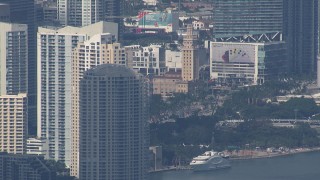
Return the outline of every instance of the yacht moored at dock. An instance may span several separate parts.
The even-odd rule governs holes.
[[[230,168],[231,167],[230,162],[228,156],[226,156],[222,153],[213,151],[206,151],[205,153],[194,158],[192,160],[190,163],[190,165],[193,171],[206,171],[220,169],[226,168]]]

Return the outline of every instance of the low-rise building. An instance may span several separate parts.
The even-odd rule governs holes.
[[[192,24],[194,29],[198,30],[205,29],[205,23],[201,21],[193,21]]]
[[[223,83],[257,84],[263,84],[266,80],[277,76],[283,73],[287,72],[287,50],[285,42],[282,40],[282,36],[280,32],[273,32],[275,33],[256,34],[241,36],[215,38],[215,42],[211,42],[210,47],[210,76],[212,80]]]
[[[143,4],[147,6],[157,6],[159,2],[159,0],[143,0]]]
[[[188,82],[184,81],[182,81],[181,72],[181,71],[177,72],[167,72],[165,75],[161,76],[154,76],[152,80],[153,94],[158,94],[162,96],[164,98],[170,97],[175,93],[187,93],[188,91]]]
[[[28,179],[33,180],[54,180],[55,176],[49,168],[44,164],[44,160],[43,157],[39,156],[29,155],[22,155],[3,153],[4,152],[0,153],[0,179],[3,180],[24,180]]]
[[[145,47],[143,47],[139,45],[135,45],[131,46],[126,46],[124,47],[127,54],[126,56],[127,58],[128,67],[132,68],[136,71],[144,75],[162,75],[166,72],[165,59],[165,51],[163,47],[159,45],[152,45]]]
[[[43,155],[48,154],[44,151],[49,148],[44,146],[48,145],[43,140],[35,138],[28,138],[27,141],[27,151],[26,153],[30,155]]]
[[[167,50],[165,51],[166,57],[166,67],[168,72],[171,71],[176,71],[174,72],[181,71],[182,67],[182,52],[180,51]]]

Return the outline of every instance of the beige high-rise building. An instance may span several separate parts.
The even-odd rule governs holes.
[[[103,63],[112,64],[128,65],[127,64],[127,60],[125,50],[121,45],[120,43],[115,43],[111,44],[101,44],[102,54],[102,58]]]
[[[22,154],[26,153],[26,142],[28,134],[28,126],[27,103],[27,94],[22,93],[17,95],[4,95],[0,96],[0,151],[5,152],[17,154]]]
[[[184,38],[183,40],[182,55],[182,80],[185,81],[190,81],[197,80],[199,77],[199,63],[198,46],[196,42],[197,40],[197,35],[194,33],[192,25],[188,25],[187,30],[187,34]]]
[[[78,177],[79,167],[79,83],[82,78],[85,71],[94,67],[101,64],[115,64],[126,65],[126,55],[124,50],[119,43],[113,43],[113,39],[111,35],[107,33],[108,34],[98,34],[92,37],[88,40],[78,44],[78,46],[74,49],[72,59],[72,69],[71,94],[72,100],[71,104],[72,108],[72,141],[71,170],[71,175]]]

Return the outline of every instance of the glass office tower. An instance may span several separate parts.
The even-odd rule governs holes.
[[[251,32],[261,32],[282,31],[283,23],[283,0],[213,0],[214,12],[213,10],[214,34],[217,35],[237,35],[248,34]]]

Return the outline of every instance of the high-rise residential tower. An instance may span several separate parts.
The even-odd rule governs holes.
[[[28,124],[27,101],[27,94],[21,93],[17,95],[1,95],[0,98],[0,152],[6,152],[16,154],[23,154],[27,152],[27,148],[26,143],[27,145],[28,131]]]
[[[12,95],[16,95],[19,93],[28,93],[28,34],[28,30],[27,25],[23,24],[19,24],[5,23],[0,22],[0,60],[1,58],[0,67],[0,80],[1,84],[0,89],[0,95],[3,95],[7,94]]]
[[[41,138],[46,139],[49,149],[46,158],[64,161],[68,167],[70,166],[71,160],[71,120],[72,109],[71,104],[72,99],[71,98],[72,65],[72,55],[73,49],[77,47],[78,43],[83,42],[100,33],[110,32],[113,36],[117,36],[117,24],[113,23],[100,22],[80,28],[68,26],[60,29],[55,29],[39,28],[38,37],[38,79],[37,83],[38,93],[38,121],[38,137]],[[91,53],[86,50],[85,53]]]
[[[115,180],[145,180],[148,155],[148,104],[148,86],[145,79],[141,75],[137,74],[132,70],[124,66],[111,64],[103,64],[87,71],[80,83],[80,174],[80,179],[85,180],[97,179],[102,180],[112,179]]]
[[[192,25],[188,25],[187,29],[187,33],[184,37],[183,39],[182,56],[182,80],[185,81],[190,81],[197,80],[199,77],[199,58],[197,41],[197,35],[195,35],[193,29]]]
[[[72,63],[71,65],[72,69],[71,94],[71,104],[72,112],[71,116],[72,122],[72,128],[71,132],[72,140],[72,152],[71,161],[70,172],[72,176],[79,177],[79,113],[79,82],[83,75],[85,71],[94,67],[98,65],[108,63],[115,64],[119,64],[126,65],[126,61],[125,54],[121,48],[119,43],[112,43],[115,41],[115,37],[109,33],[102,34],[98,34],[93,36],[88,40],[80,43],[78,43],[77,47],[73,50]]]
[[[28,76],[27,80],[29,85],[28,88],[28,108],[29,128],[29,134],[36,135],[36,121],[37,117],[36,108],[36,104],[37,100],[36,99],[37,95],[36,88],[37,69],[36,62],[37,62],[36,57],[36,31],[37,27],[36,26],[35,11],[34,0],[0,0],[0,3],[7,3],[10,7],[10,23],[26,24],[28,27]]]
[[[301,74],[305,74],[314,75],[317,71],[317,57],[319,50],[319,0],[284,0],[284,28],[283,32],[284,36],[284,40],[287,42],[288,48],[288,57],[290,64],[290,68],[296,73]]]
[[[101,21],[105,21],[118,23],[120,32],[123,25],[123,21],[121,17],[123,10],[122,8],[123,4],[123,0],[58,0],[58,18],[61,24],[65,26],[69,25],[72,26],[84,26],[92,24]]]
[[[0,83],[0,149],[1,152],[5,151],[9,153],[22,154],[26,152],[26,142],[28,134],[28,114],[27,105],[28,77],[28,29],[26,24],[16,24],[0,22]]]

